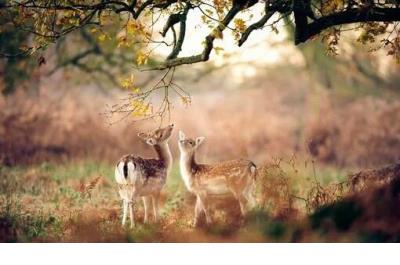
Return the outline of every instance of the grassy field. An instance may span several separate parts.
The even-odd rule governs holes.
[[[318,203],[328,203],[336,200],[335,194],[323,201],[313,201],[312,190],[319,185],[327,187],[332,183],[340,183],[346,179],[346,173],[330,168],[317,169],[313,163],[296,163],[293,159],[286,162],[277,160],[260,167],[257,185],[257,205],[249,213],[243,221],[240,215],[239,207],[233,198],[214,198],[212,204],[214,225],[195,229],[191,226],[194,212],[194,197],[186,191],[179,174],[178,165],[175,164],[162,194],[160,211],[161,217],[158,223],[142,224],[143,210],[141,201],[137,201],[135,211],[138,222],[135,228],[121,227],[120,222],[121,217],[120,202],[113,176],[113,166],[95,161],[79,161],[60,164],[44,163],[35,166],[19,167],[0,167],[0,240],[8,242],[280,242],[303,241],[357,241],[358,238],[343,236],[339,238],[332,238],[328,235],[310,229],[308,218],[311,207],[319,207]]]

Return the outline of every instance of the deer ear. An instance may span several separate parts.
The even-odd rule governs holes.
[[[197,137],[196,140],[196,147],[198,147],[205,139],[205,137]]]
[[[179,131],[179,140],[184,140],[186,137],[184,133],[182,132],[184,131]]]
[[[156,140],[153,138],[148,138],[146,141],[147,144],[151,145],[155,145],[156,144]]]

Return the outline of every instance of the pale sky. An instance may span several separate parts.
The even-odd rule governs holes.
[[[256,73],[257,65],[274,64],[284,61],[295,64],[302,64],[302,58],[296,49],[293,44],[283,42],[286,36],[286,32],[283,28],[283,24],[280,20],[277,25],[280,30],[279,34],[274,33],[269,27],[254,31],[242,47],[238,47],[229,29],[225,29],[223,40],[218,39],[214,41],[214,47],[222,47],[224,50],[217,55],[214,51],[211,54],[210,60],[218,65],[228,62],[240,63],[235,65],[232,70],[235,76],[240,80]],[[188,56],[200,53],[202,50],[202,43],[207,35],[210,33],[210,29],[203,25],[201,18],[202,13],[197,9],[188,14],[186,36],[180,56]],[[258,20],[262,14],[263,8],[262,4],[257,4],[251,8],[251,13],[255,15],[250,21],[246,22],[247,27],[253,22]],[[165,57],[170,53],[170,47],[164,46],[160,46],[156,51]],[[269,22],[277,21],[278,17],[272,17]],[[171,42],[171,34],[169,31],[167,40]],[[240,16],[246,21],[249,15]],[[164,21],[160,26],[163,26]]]

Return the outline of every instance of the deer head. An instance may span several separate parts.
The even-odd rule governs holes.
[[[157,129],[149,133],[139,133],[138,136],[148,144],[153,146],[156,145],[160,145],[164,143],[167,143],[172,133],[173,127],[174,129],[174,124],[171,124],[167,126],[166,127]]]
[[[183,132],[181,131],[179,131],[179,138],[178,145],[180,150],[182,154],[192,155],[201,144],[204,141],[205,137],[197,137],[195,140],[190,138],[187,138]]]

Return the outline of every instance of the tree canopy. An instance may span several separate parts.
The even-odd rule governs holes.
[[[304,42],[330,28],[351,23],[362,23],[358,26],[366,28],[365,36],[360,36],[362,41],[371,41],[375,35],[386,33],[389,26],[400,19],[400,1],[394,0],[262,0],[216,0],[206,1],[196,0],[192,1],[176,0],[134,0],[130,1],[106,0],[34,0],[14,1],[6,0],[0,5],[4,15],[13,16],[11,23],[22,30],[35,35],[35,44],[21,52],[33,52],[44,48],[66,35],[83,28],[90,28],[93,34],[98,34],[97,38],[99,42],[114,37],[107,34],[106,27],[117,20],[122,21],[120,29],[126,32],[117,36],[120,46],[130,46],[141,43],[162,43],[171,47],[171,52],[165,59],[153,67],[157,69],[163,69],[181,65],[194,63],[208,60],[215,39],[221,38],[224,31],[228,29],[233,31],[237,37],[237,43],[240,47],[246,41],[253,31],[264,27],[275,13],[282,17],[293,17],[295,27],[294,36],[294,43],[298,44]],[[179,56],[186,34],[187,28],[194,25],[187,25],[187,18],[192,11],[197,9],[203,13],[203,22],[209,24],[212,28],[204,41],[204,48],[202,53],[184,57]],[[263,6],[264,14],[259,20],[247,25],[243,19],[237,16],[242,12],[249,12],[250,8],[257,3]],[[162,14],[167,16],[162,29],[158,34],[153,33],[154,26]],[[393,53],[397,53],[397,36],[392,35],[392,39],[386,39],[385,45],[393,46]],[[137,63],[141,65],[147,62],[148,53],[137,53]],[[173,43],[168,43],[163,39],[169,31],[173,34]],[[334,35],[339,34],[341,28],[339,27]],[[375,24],[370,22],[384,22],[384,24]],[[10,55],[5,51],[1,51],[3,55]]]

